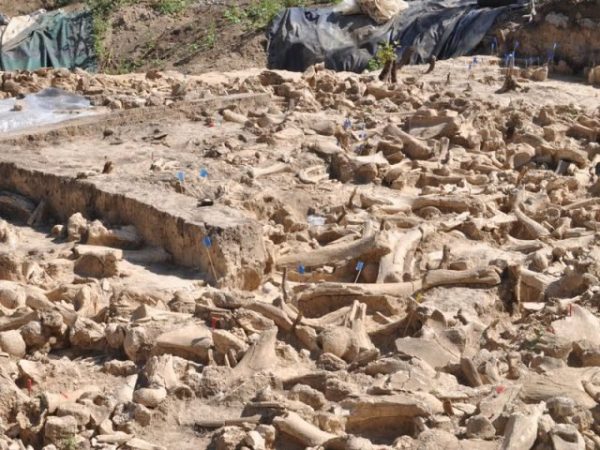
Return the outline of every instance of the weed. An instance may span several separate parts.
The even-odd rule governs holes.
[[[189,5],[191,0],[155,0],[153,4],[154,9],[162,14],[171,15],[179,14],[186,9]]]
[[[76,439],[74,435],[70,435],[70,436],[62,440],[60,447],[61,450],[77,450],[77,443]]]
[[[397,43],[379,43],[379,47],[375,56],[375,57],[370,60],[367,65],[367,71],[374,71],[382,69],[386,63],[395,61],[397,58],[396,50],[398,47]]]
[[[246,18],[245,13],[239,6],[235,5],[226,10],[224,13],[224,18],[229,22],[233,24],[240,24]]]
[[[251,31],[256,31],[265,29],[278,13],[283,9],[293,7],[306,6],[308,0],[255,0],[243,10],[238,6],[233,6],[227,9],[224,14],[225,19],[234,24],[244,24],[247,29]]]
[[[212,22],[208,29],[207,34],[203,37],[202,42],[202,46],[207,49],[213,49],[216,43],[216,26],[214,22]]]

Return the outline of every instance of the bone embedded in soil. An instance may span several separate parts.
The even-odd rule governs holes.
[[[116,76],[47,70],[9,76],[7,98],[55,87],[89,98],[95,115],[10,132],[0,138],[0,449],[345,449],[592,449],[600,446],[597,412],[600,390],[599,246],[600,210],[598,173],[600,121],[597,89],[590,84],[558,80],[547,67],[504,70],[494,57],[483,57],[467,71],[470,57],[397,68],[395,84],[377,74],[335,73],[317,65],[302,73],[257,70],[184,76],[170,71]]]

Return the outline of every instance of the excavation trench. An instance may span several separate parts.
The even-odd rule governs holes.
[[[96,134],[105,127],[116,127],[125,124],[129,126],[167,117],[176,119],[203,110],[220,109],[232,104],[255,106],[266,101],[269,96],[243,94],[182,103],[176,107],[143,108],[89,117],[7,133],[1,141],[0,162],[0,190],[21,194],[36,203],[44,202],[46,215],[56,222],[65,223],[71,215],[79,212],[88,220],[99,219],[108,226],[133,225],[147,244],[163,248],[170,254],[174,263],[200,270],[212,284],[252,290],[259,286],[266,264],[266,256],[260,224],[231,208],[220,206],[199,207],[195,198],[170,191],[164,191],[141,181],[136,183],[127,179],[94,177],[80,179],[72,173],[65,173],[64,167],[54,161],[45,164],[33,162],[27,155],[21,155],[13,149],[26,142],[39,144],[58,138]],[[84,149],[93,153],[94,149]]]

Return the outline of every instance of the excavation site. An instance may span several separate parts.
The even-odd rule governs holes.
[[[600,450],[600,64],[600,5],[592,0],[345,0],[337,3],[267,0],[232,1],[152,0],[0,1],[0,450],[385,450]]]

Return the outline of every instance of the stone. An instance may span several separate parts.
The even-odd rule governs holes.
[[[574,400],[568,397],[561,396],[557,396],[547,400],[547,406],[550,413],[553,419],[562,422],[566,418],[573,416],[575,414],[575,410],[576,404]]]
[[[539,82],[546,81],[548,77],[548,66],[544,66],[537,68],[533,69],[530,76],[531,80]]]
[[[590,70],[588,74],[588,80],[589,84],[596,85],[594,86],[600,85],[600,66],[596,66],[591,69]]]
[[[319,336],[322,348],[325,353],[330,353],[349,362],[353,360],[358,355],[359,349],[359,344],[357,339],[352,330],[346,327],[335,327],[323,331]]]
[[[152,417],[152,411],[146,407],[140,404],[136,404],[133,413],[135,421],[142,426],[147,426],[150,424]]]
[[[467,433],[467,437],[472,438],[490,439],[494,437],[496,433],[496,431],[493,425],[487,417],[481,415],[477,415],[469,418],[466,422]]]
[[[21,358],[25,356],[26,352],[26,344],[21,334],[18,330],[9,330],[11,331],[0,332],[0,348],[5,352],[13,356]]]
[[[71,416],[75,418],[79,426],[84,427],[90,422],[91,414],[90,410],[84,405],[78,403],[70,402],[71,403],[66,403],[59,406],[55,414],[60,417]]]
[[[87,236],[88,223],[81,213],[75,213],[69,218],[66,226],[67,232],[67,241],[80,241]]]
[[[72,416],[64,416],[62,417],[52,416],[47,418],[44,428],[44,442],[47,444],[61,445],[64,440],[71,438],[77,434],[78,428],[78,423],[76,418]]]
[[[138,372],[138,368],[134,362],[129,360],[124,361],[116,360],[112,360],[106,362],[103,367],[104,372],[108,373],[115,376],[127,376],[132,375]]]
[[[317,361],[317,367],[324,370],[332,371],[345,370],[347,366],[346,362],[342,359],[333,354],[329,353],[322,353],[319,357]]]
[[[156,407],[165,400],[167,396],[167,392],[165,388],[161,387],[157,388],[142,388],[135,391],[133,395],[133,401],[149,408],[154,408]]]
[[[328,403],[324,395],[320,392],[314,389],[309,386],[301,384],[296,384],[291,390],[288,396],[290,399],[300,401],[312,407],[313,409],[318,410],[324,407]]]
[[[11,309],[17,309],[26,306],[26,295],[25,290],[14,284],[7,282],[0,282],[0,305],[6,308]]]

